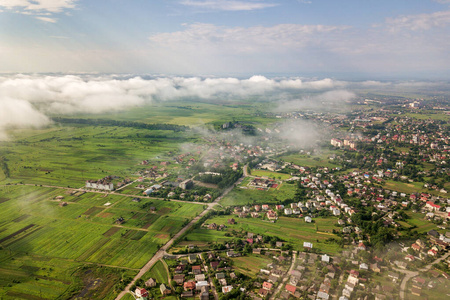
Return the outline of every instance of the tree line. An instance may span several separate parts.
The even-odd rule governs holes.
[[[55,122],[69,124],[78,124],[98,126],[109,126],[126,127],[142,129],[155,130],[171,130],[175,132],[186,131],[190,128],[188,126],[172,124],[164,124],[166,123],[158,124],[151,124],[139,122],[129,121],[121,121],[105,119],[94,119],[72,118],[65,118],[57,117],[52,119]]]

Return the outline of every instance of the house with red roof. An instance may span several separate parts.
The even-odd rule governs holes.
[[[269,282],[265,281],[263,284],[263,288],[267,290],[271,290],[273,286],[273,284]]]
[[[196,288],[196,284],[195,281],[187,281],[189,282],[184,282],[184,286],[183,286],[185,291],[192,290],[194,290]]]
[[[296,287],[292,285],[288,284],[287,283],[285,287],[286,291],[287,291],[292,294],[294,294],[296,291]]]
[[[139,298],[147,298],[149,295],[148,291],[146,289],[142,288],[137,288],[135,291],[136,297]]]
[[[435,204],[431,201],[427,201],[425,207],[430,211],[440,211],[438,210],[442,207],[439,205]]]

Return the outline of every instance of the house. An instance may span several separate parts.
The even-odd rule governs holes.
[[[194,185],[193,181],[191,179],[187,179],[189,180],[182,181],[179,185],[180,188],[184,190],[189,189]]]
[[[411,294],[419,297],[421,296],[421,289],[414,287],[412,287],[411,290]]]
[[[137,288],[135,291],[136,297],[139,298],[147,298],[149,295],[148,291],[146,289],[142,288]]]
[[[273,285],[273,284],[267,281],[266,280],[263,284],[263,289],[270,290],[272,289]]]
[[[357,249],[359,250],[366,251],[366,247],[365,244],[361,241],[358,245]]]
[[[405,260],[412,261],[416,260],[414,259],[416,258],[412,255],[406,255],[405,258]]]
[[[261,288],[260,288],[258,292],[258,295],[262,297],[263,298],[264,298],[268,295],[269,291],[265,289]]]
[[[421,248],[418,244],[414,243],[411,245],[411,248],[416,251],[420,251],[421,249]]]
[[[330,262],[330,258],[327,254],[323,254],[325,255],[322,255],[322,262],[330,263],[328,262]]]
[[[283,246],[283,242],[277,241],[276,243],[276,247],[281,248]]]
[[[229,285],[227,286],[223,286],[222,289],[222,293],[225,294],[229,292],[233,289],[233,286]]]
[[[313,244],[309,242],[304,242],[303,245],[304,248],[307,249],[312,249],[313,248]]]
[[[236,224],[235,219],[233,218],[229,219],[227,220],[229,221],[227,221],[229,225],[233,225]]]
[[[430,211],[435,211],[435,212],[440,210],[441,206],[433,203],[432,201],[427,201],[425,207],[426,208]]]
[[[310,216],[306,216],[305,218],[305,222],[310,223],[312,222],[312,218]]]
[[[200,281],[198,282],[197,282],[195,286],[196,288],[196,290],[201,290],[203,286],[204,287],[209,287],[209,285],[207,281]]]
[[[178,274],[174,275],[173,279],[178,285],[182,285],[184,281],[185,275],[183,274]]]
[[[292,294],[294,294],[296,291],[296,287],[292,285],[288,284],[287,283],[285,287],[286,291],[287,291]]]
[[[269,276],[268,281],[272,283],[274,283],[278,282],[279,279],[280,278],[272,274],[270,275]]]
[[[378,264],[379,263],[375,263],[370,265],[370,269],[374,272],[379,273],[381,272],[381,269]]]
[[[216,279],[221,279],[225,278],[225,274],[221,272],[222,273],[216,273],[216,276],[215,274]]]
[[[194,290],[196,288],[196,284],[195,281],[186,281],[188,282],[184,282],[183,287],[185,291],[192,290]]]
[[[412,279],[413,285],[417,287],[421,287],[425,285],[426,281],[424,278],[418,277],[416,277]]]
[[[221,286],[226,286],[227,284],[227,282],[225,278],[221,278],[223,279],[219,279],[219,282]]]
[[[194,295],[193,291],[185,291],[181,294],[181,298],[190,298],[194,296]]]
[[[291,215],[292,213],[292,209],[290,208],[285,208],[284,210],[284,214],[287,215]]]
[[[253,248],[252,253],[255,254],[261,254],[261,248]]]
[[[187,267],[183,264],[181,264],[175,267],[175,273],[180,274],[178,273],[182,273],[185,269]]]
[[[201,273],[201,266],[199,265],[194,265],[196,266],[192,266],[192,272],[195,274],[193,275],[197,275]]]
[[[276,212],[275,212],[271,210],[267,212],[267,218],[270,220],[275,220],[277,219],[277,215]]]
[[[210,224],[208,225],[208,229],[212,230],[216,230],[217,228],[217,224],[215,223]]]
[[[399,274],[394,272],[389,272],[388,275],[389,279],[390,278],[395,282],[397,282],[399,279]]]
[[[431,256],[435,256],[439,253],[435,250],[433,249],[429,249],[431,250],[428,250],[427,254]]]
[[[219,262],[217,261],[212,261],[211,260],[210,265],[212,269],[217,269],[219,265]]]
[[[197,255],[193,254],[189,254],[188,257],[188,259],[189,263],[193,264],[194,263],[197,261]]]
[[[145,286],[148,287],[156,287],[156,283],[157,284],[155,279],[151,278],[150,278],[145,282]]]
[[[199,274],[195,275],[195,281],[204,281],[205,279],[205,274]]]
[[[166,287],[165,284],[161,284],[160,287],[160,291],[162,295],[167,295],[171,293],[171,290]]]

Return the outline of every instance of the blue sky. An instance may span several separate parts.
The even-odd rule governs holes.
[[[285,0],[168,0],[164,1],[136,0],[0,0],[0,72],[62,72],[67,73],[86,72],[215,75],[279,74],[307,76],[329,76],[363,78],[450,78],[450,0]]]

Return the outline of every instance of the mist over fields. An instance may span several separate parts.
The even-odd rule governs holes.
[[[27,75],[18,74],[0,77],[0,140],[7,139],[6,129],[12,128],[42,127],[51,123],[49,116],[83,113],[93,114],[120,111],[152,103],[154,101],[166,101],[188,99],[199,99],[203,101],[244,100],[252,99],[275,102],[276,111],[287,111],[303,109],[324,109],[331,105],[340,106],[356,97],[354,90],[376,88],[391,89],[432,89],[448,87],[447,84],[431,82],[401,82],[397,83],[373,81],[349,82],[326,78],[322,79],[286,78],[273,79],[257,75],[244,79],[230,77],[222,78],[182,77],[151,77],[111,75]]]

